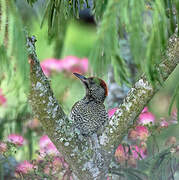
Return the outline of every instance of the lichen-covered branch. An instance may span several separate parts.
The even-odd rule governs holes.
[[[161,86],[157,86],[153,87],[152,85],[147,79],[145,75],[139,78],[139,79],[131,89],[121,105],[119,107],[114,116],[110,119],[109,123],[106,127],[105,131],[101,136],[100,138],[101,142],[100,142],[103,147],[103,149],[109,152],[113,153],[114,152],[110,150],[115,150],[115,148],[127,133],[129,129],[134,123],[136,119],[141,112],[142,110],[145,106],[152,98],[159,88]],[[179,38],[175,33],[169,40],[167,50],[165,54],[164,59],[158,67],[156,67],[160,74],[163,81],[165,81],[174,70],[179,63]]]
[[[84,158],[85,154],[90,154],[85,151],[89,150],[87,141],[80,142],[76,136],[71,133],[71,124],[66,115],[54,96],[49,84],[50,82],[44,74],[40,66],[39,61],[35,52],[35,37],[29,37],[27,40],[27,44],[29,55],[29,62],[31,67],[30,70],[30,77],[31,85],[29,99],[34,115],[39,119],[45,131],[60,152],[61,152],[65,159],[70,165],[73,171],[79,179],[91,179],[91,175],[85,170],[84,165],[91,157],[91,156]]]
[[[85,179],[91,180],[96,179],[104,179],[106,173],[114,152],[115,148],[120,142],[144,107],[153,96],[158,89],[153,87],[147,80],[144,75],[137,81],[121,105],[119,109],[106,126],[103,133],[99,138],[100,142],[97,152],[92,148],[90,146],[87,138],[80,139],[79,136],[72,131],[72,122],[68,118],[54,96],[50,87],[50,83],[42,71],[35,50],[35,38],[30,36],[27,40],[27,44],[29,55],[29,62],[31,67],[30,72],[31,88],[29,98],[30,103],[35,116],[40,120],[45,131],[57,148],[62,154],[70,166],[77,178],[82,180]],[[169,44],[164,61],[157,67],[161,74],[162,79],[166,81],[167,78],[175,68],[179,62],[179,37],[173,36],[169,39]],[[96,162],[94,158],[94,154],[96,158],[102,162]]]

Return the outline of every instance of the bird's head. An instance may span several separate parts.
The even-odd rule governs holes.
[[[105,99],[108,94],[107,86],[105,82],[101,79],[96,77],[91,77],[87,78],[82,75],[77,73],[73,73],[74,75],[80,79],[83,83],[86,89],[86,97],[93,100],[97,102],[104,102]]]

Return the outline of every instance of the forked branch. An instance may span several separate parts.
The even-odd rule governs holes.
[[[29,61],[31,68],[30,74],[31,86],[29,100],[34,114],[40,121],[45,131],[60,152],[61,152],[65,159],[69,164],[76,177],[81,180],[86,179],[90,180],[97,179],[104,179],[116,147],[127,133],[128,130],[140,113],[144,107],[148,103],[159,88],[159,86],[154,88],[147,80],[144,74],[131,89],[127,96],[124,100],[119,109],[106,125],[103,134],[99,138],[100,146],[98,151],[102,157],[103,163],[101,168],[94,160],[94,155],[95,151],[91,148],[87,139],[80,140],[77,134],[73,133],[72,128],[72,123],[64,112],[62,108],[55,98],[51,89],[49,80],[44,74],[40,66],[40,64],[35,51],[35,38],[30,36],[27,40],[27,44],[29,56]],[[161,64],[157,68],[161,75],[161,78],[165,81],[174,70],[179,62],[179,38],[174,34],[169,40],[168,46],[165,57]]]

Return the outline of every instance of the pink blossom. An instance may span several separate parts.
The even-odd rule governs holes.
[[[10,134],[8,137],[8,141],[16,145],[21,146],[22,146],[24,142],[24,138],[20,135],[16,134]]]
[[[85,58],[80,59],[74,56],[69,56],[65,57],[62,61],[63,61],[63,65],[64,69],[65,70],[69,72],[74,72],[82,74],[86,73],[88,69],[88,60],[89,59]]]
[[[138,147],[140,146],[134,145],[133,145],[129,148],[131,148],[132,154],[135,160],[136,159],[144,159],[147,155],[146,154],[146,150],[143,150],[145,149]]]
[[[108,109],[108,114],[109,118],[111,118],[117,110],[119,108],[114,108],[109,110]]]
[[[138,132],[135,130],[133,129],[129,131],[128,136],[129,139],[136,140],[138,139]]]
[[[29,172],[33,170],[33,164],[32,164],[26,160],[18,164],[18,166],[16,168],[16,172],[19,173],[27,174]]]
[[[41,63],[40,62],[42,70],[44,74],[48,77],[49,77],[51,73],[49,69],[50,68],[45,67],[45,65],[44,65]]]
[[[48,175],[50,175],[50,171],[52,174],[52,168],[50,163],[49,163],[45,165],[44,169],[44,173]]]
[[[52,71],[60,72],[65,71],[70,72],[74,72],[82,74],[86,73],[88,69],[88,60],[89,59],[85,58],[80,59],[74,56],[68,56],[61,60],[55,59],[47,59],[41,62],[41,66],[43,70],[44,73],[48,76],[50,75]]]
[[[155,118],[155,116],[150,112],[145,112],[147,111],[144,112],[139,115],[139,119],[138,123],[142,125],[153,124],[154,124]]]
[[[35,129],[39,127],[40,125],[39,120],[35,118],[27,122],[27,126],[31,129]]]
[[[54,155],[54,156],[59,154],[59,152],[56,148],[53,143],[48,143],[50,144],[46,144],[48,145],[42,149],[40,149],[40,153],[46,155]]]
[[[169,124],[164,118],[161,118],[162,121],[160,123],[160,127],[167,128]]]
[[[7,100],[3,94],[2,91],[1,87],[0,90],[0,106],[5,104]]]
[[[125,147],[125,150],[122,144],[120,144],[116,150],[115,155],[115,156],[120,163],[124,162],[128,157],[127,156],[128,149],[129,148]]]
[[[177,114],[177,109],[174,109],[172,112],[172,116],[171,114],[172,117],[170,121],[170,124],[177,124],[178,123]]]
[[[53,165],[56,166],[61,166],[63,161],[62,160],[60,157],[56,156],[55,158],[54,156]]]
[[[49,139],[47,135],[44,135],[40,138],[39,143],[40,148],[44,148],[47,144],[52,143],[50,139]]]
[[[7,148],[7,144],[3,142],[0,142],[0,153],[2,153],[6,152]]]
[[[56,59],[47,59],[45,60],[40,63],[43,71],[45,74],[45,75],[49,76],[52,70],[53,71],[62,71],[63,68],[62,65],[61,61]]]
[[[172,116],[177,117],[177,109],[174,109],[172,112]]]
[[[149,112],[148,111],[148,107],[144,107],[144,108],[141,113]]]
[[[126,161],[126,160],[128,161],[133,160],[133,163],[135,159],[139,160],[144,159],[147,155],[147,149],[143,147],[140,147],[136,145],[125,146],[125,148],[121,143],[116,150],[115,155],[115,156],[120,163],[122,163]],[[129,147],[131,152],[130,154],[129,152]]]
[[[129,138],[133,140],[137,140],[138,139],[142,141],[146,141],[149,135],[149,131],[148,131],[147,127],[143,126],[136,126],[135,129],[130,130],[128,135],[128,139]]]
[[[55,146],[48,137],[49,136],[45,135],[41,137],[39,143],[41,156],[50,155],[59,155],[59,152]]]
[[[148,129],[144,126],[137,126],[135,129],[138,135],[138,139],[143,140],[141,141],[146,141],[149,135],[149,133]]]
[[[57,156],[54,157],[52,162],[48,162],[45,166],[44,169],[44,173],[47,174],[54,174],[58,172],[60,170],[61,170],[63,162],[63,159]]]
[[[53,165],[54,170],[58,170],[62,168],[62,164],[63,162],[61,158],[57,156],[55,158],[54,156]]]

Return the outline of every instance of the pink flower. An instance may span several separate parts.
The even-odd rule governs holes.
[[[52,163],[50,160],[48,163],[47,162],[44,168],[44,173],[50,175],[51,174],[52,175],[57,173],[61,170],[63,165],[63,160],[64,162],[63,158],[61,158],[57,156],[53,157]]]
[[[59,153],[59,152],[56,148],[53,143],[49,143],[48,145],[47,143],[47,146],[40,150],[42,151],[39,152],[44,153],[50,155],[58,155]]]
[[[177,114],[177,109],[175,109],[172,111],[172,115],[170,116],[172,116],[170,122],[170,124],[177,124],[178,123]]]
[[[45,75],[49,76],[52,70],[53,71],[62,71],[63,67],[61,61],[56,59],[47,59],[45,60],[40,63],[43,71],[45,74]]]
[[[111,118],[117,110],[119,108],[114,108],[109,110],[108,109],[108,114],[109,118]]]
[[[7,144],[3,142],[0,142],[0,153],[2,153],[6,152],[7,148]]]
[[[27,122],[27,124],[28,128],[33,129],[35,129],[39,127],[40,125],[39,120],[35,118]]]
[[[136,145],[125,146],[125,148],[121,143],[116,150],[115,155],[115,156],[120,163],[124,163],[127,159],[127,161],[131,161],[132,160],[135,165],[134,161],[135,162],[134,160],[139,160],[144,159],[147,155],[147,149],[143,147],[140,147]],[[130,152],[129,150],[130,147]]]
[[[169,123],[163,118],[161,118],[160,127],[165,128],[167,128],[169,125]]]
[[[26,160],[18,164],[18,166],[16,168],[16,172],[19,173],[27,174],[29,172],[33,170],[33,164],[32,164]]]
[[[146,141],[149,135],[149,133],[148,129],[144,126],[136,126],[135,129],[130,130],[128,135],[128,139],[129,138],[133,140],[137,140],[138,139],[142,141]]]
[[[45,174],[49,175],[53,172],[52,171],[51,163],[47,163],[49,164],[46,164],[44,168],[44,172]]]
[[[63,65],[64,69],[65,70],[69,72],[74,72],[82,74],[86,73],[88,69],[88,59],[86,58],[80,59],[74,56],[69,56],[65,57],[62,61],[63,61]]]
[[[149,133],[148,129],[144,126],[137,126],[135,129],[138,135],[138,139],[143,140],[141,141],[146,141],[149,135]]]
[[[0,87],[0,106],[5,104],[7,100],[3,94],[2,93],[2,89]]]
[[[56,147],[55,146],[48,137],[49,136],[45,135],[41,137],[39,143],[40,148],[40,152],[41,156],[45,157],[43,156],[47,155],[58,155],[60,154]]]
[[[177,117],[177,109],[174,109],[172,112],[172,116]]]
[[[126,148],[125,146],[125,150],[122,144],[120,144],[116,150],[115,155],[115,156],[120,163],[126,162],[124,161],[127,160],[128,156],[127,154],[128,150],[127,146]]]
[[[56,156],[55,158],[54,156],[53,165],[54,170],[56,170],[56,171],[61,169],[62,167],[63,162],[61,158]]]
[[[136,140],[138,139],[138,132],[137,131],[132,129],[132,130],[129,131],[128,136],[129,139]]]
[[[155,116],[150,112],[145,111],[147,110],[144,111],[143,109],[144,112],[139,115],[139,118],[138,123],[142,125],[153,124],[154,124],[155,118]]]
[[[41,62],[41,66],[44,73],[48,76],[50,75],[52,71],[60,72],[64,71],[71,72],[76,72],[82,74],[86,73],[88,69],[88,59],[86,58],[80,59],[74,56],[68,56],[61,60],[55,59],[48,59]]]
[[[135,160],[136,159],[144,159],[147,155],[146,154],[146,150],[143,150],[145,149],[138,147],[140,146],[134,145],[133,145],[129,148],[131,148],[132,154]]]
[[[47,135],[44,135],[40,138],[39,143],[40,148],[44,148],[48,143],[52,143],[50,139],[49,139]]]
[[[21,146],[23,145],[24,139],[21,135],[15,134],[10,134],[8,137],[8,141],[16,145]]]
[[[148,107],[144,107],[144,108],[141,113],[149,112],[148,111]]]

